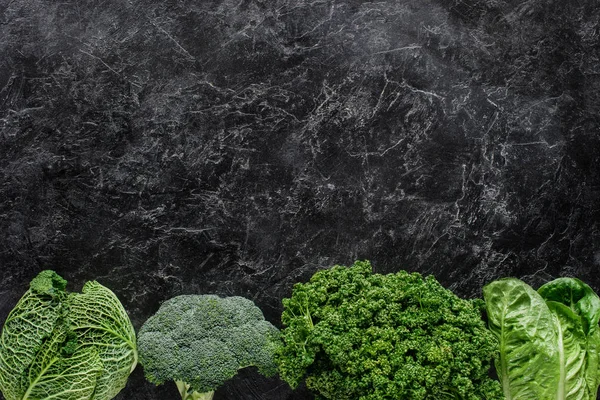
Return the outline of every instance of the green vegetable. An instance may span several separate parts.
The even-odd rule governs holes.
[[[596,399],[600,376],[598,368],[598,350],[600,343],[598,324],[600,317],[600,299],[588,285],[575,278],[559,278],[540,287],[537,292],[519,279],[505,278],[491,283],[484,288],[484,296],[487,307],[490,328],[500,340],[500,358],[496,366],[507,400],[583,400]]]
[[[0,389],[7,400],[110,400],[125,386],[129,375],[137,363],[137,355],[134,329],[123,307],[113,292],[96,282],[86,282],[81,293],[66,293],[66,281],[53,271],[45,270],[33,279],[28,290],[7,317],[0,340]]]
[[[291,298],[283,300],[283,344],[278,351],[278,361],[281,377],[295,388],[305,377],[307,386],[318,394],[320,399],[345,400],[410,400],[425,399],[432,400],[455,399],[467,400],[502,399],[502,392],[498,382],[487,377],[492,358],[496,355],[498,343],[481,318],[481,302],[463,300],[444,288],[431,276],[424,278],[416,273],[401,272],[385,275],[373,274],[369,262],[357,262],[350,268],[339,266],[317,272],[307,284],[295,284]]]
[[[238,370],[250,366],[256,366],[263,375],[271,376],[277,373],[277,367],[274,360],[274,353],[279,341],[279,330],[265,320],[261,310],[250,300],[240,297],[229,297],[223,298],[213,295],[181,295],[164,302],[157,313],[148,319],[141,328],[138,341],[140,361],[144,368],[146,378],[157,385],[172,380],[177,383],[182,399],[210,400],[215,390],[227,380],[235,376]]]

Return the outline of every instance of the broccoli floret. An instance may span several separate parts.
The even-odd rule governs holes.
[[[274,355],[279,342],[279,330],[265,319],[260,309],[250,300],[240,297],[230,297],[222,298],[215,295],[181,295],[164,302],[158,311],[143,324],[138,336],[138,347],[140,360],[148,380],[156,384],[161,384],[171,380],[176,382],[183,400],[210,400],[215,390],[227,380],[235,376],[239,369],[255,365],[264,376],[271,376],[277,373]]]

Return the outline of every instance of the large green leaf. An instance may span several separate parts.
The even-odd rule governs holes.
[[[559,278],[545,284],[538,289],[538,293],[547,301],[553,301],[561,303],[570,308],[578,315],[582,318],[583,328],[587,336],[598,329],[598,323],[600,319],[600,299],[590,286],[578,279],[574,278]]]
[[[0,340],[0,388],[7,400],[20,400],[22,395],[26,392],[29,385],[29,377],[24,373],[35,358],[47,337],[51,336],[62,309],[61,303],[55,298],[49,295],[39,294],[30,289],[22,297],[6,319]]]
[[[556,347],[558,336],[555,327],[555,318],[546,303],[536,291],[518,279],[506,278],[494,282],[484,287],[483,291],[487,309],[490,329],[498,336],[500,343],[500,360],[496,367],[502,384],[506,400],[555,400],[558,386],[559,353]]]
[[[483,288],[490,328],[500,339],[500,361],[497,366],[498,372],[507,400],[588,400],[595,399],[598,386],[598,349],[599,345],[598,322],[600,318],[600,299],[589,286],[579,280],[571,278],[559,278],[541,287],[537,292],[519,279],[507,278],[492,283]]]
[[[84,348],[90,347],[96,349],[103,366],[103,373],[98,378],[96,391],[92,400],[112,399],[121,390],[125,387],[129,375],[135,367],[137,362],[137,356],[135,332],[125,310],[116,296],[113,292],[95,281],[85,283],[81,294],[74,293],[69,296],[69,316],[71,323],[71,329],[77,334],[78,342],[82,343]]]
[[[598,388],[600,384],[600,364],[599,360],[600,346],[600,332],[597,328],[592,334],[588,335],[587,346],[586,371],[586,380],[590,393],[592,394],[591,399],[596,399]]]
[[[570,399],[575,400],[585,400],[589,399],[589,392],[585,378],[586,362],[586,337],[581,325],[581,318],[577,315],[568,307],[561,303],[550,301],[547,304],[551,312],[555,317],[555,323],[557,334],[556,348],[558,352],[559,356],[556,400]]]
[[[571,384],[577,387],[585,383],[585,388],[581,387],[578,391],[568,390],[568,399],[595,399],[600,381],[600,376],[598,372],[600,337],[598,326],[600,318],[600,299],[593,289],[579,279],[573,278],[558,278],[540,287],[537,291],[546,301],[550,308],[556,315],[560,324],[560,328],[568,334],[573,334],[575,339],[570,349],[564,349],[567,353],[567,361],[577,358],[581,361],[567,367],[567,370],[572,377],[567,379],[567,387]],[[585,393],[585,397],[577,397],[580,392]],[[581,364],[581,368],[576,367]]]

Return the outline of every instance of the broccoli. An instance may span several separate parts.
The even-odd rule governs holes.
[[[180,295],[164,302],[158,311],[144,323],[138,334],[138,347],[140,363],[144,368],[146,378],[152,383],[161,384],[167,381],[175,381],[183,400],[211,400],[215,390],[227,380],[235,376],[239,369],[255,365],[264,376],[271,376],[277,374],[277,368],[274,358],[275,351],[279,344],[279,330],[265,319],[260,309],[250,300],[240,297],[228,297],[222,298],[215,295]]]
[[[482,302],[463,300],[444,288],[431,276],[424,278],[420,274],[403,271],[389,275],[374,274],[369,262],[357,262],[349,268],[338,266],[317,272],[307,284],[295,284],[291,298],[283,300],[282,331],[283,345],[278,349],[277,356],[281,377],[294,388],[305,378],[307,387],[315,392],[318,399],[347,400],[391,400],[395,399],[416,400],[489,400],[503,398],[499,382],[488,377],[491,361],[498,354],[498,343],[494,336],[486,327],[481,317]]]

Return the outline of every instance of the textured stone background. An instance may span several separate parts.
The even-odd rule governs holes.
[[[70,281],[72,291],[93,278],[115,290],[138,328],[164,299],[187,292],[245,296],[254,300],[277,325],[281,298],[289,295],[294,282],[307,280],[318,268],[370,258],[379,273],[406,269],[434,275],[445,285],[465,297],[479,296],[482,285],[498,277],[517,276],[536,286],[557,276],[577,276],[599,290],[600,104],[600,13],[595,1],[413,0],[359,1],[281,0],[62,0],[0,0],[0,322],[4,319],[38,271],[51,267]],[[279,379],[265,380],[249,369],[218,391],[216,399],[310,399],[302,389],[292,393]],[[147,384],[139,367],[119,399],[175,399],[175,387]]]

